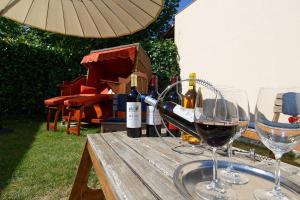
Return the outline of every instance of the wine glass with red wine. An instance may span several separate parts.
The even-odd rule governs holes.
[[[229,142],[236,132],[239,120],[238,117],[238,111],[237,104],[234,97],[230,91],[230,89],[224,89],[213,91],[207,88],[201,88],[203,87],[199,88],[197,92],[198,97],[197,97],[194,111],[195,113],[195,125],[196,131],[205,143],[206,142],[212,149],[212,171],[213,177],[211,181],[200,182],[195,186],[195,190],[199,197],[203,199],[221,199],[232,200],[236,199],[236,195],[234,191],[227,185],[220,180],[217,175],[217,169],[218,167],[216,155],[216,151],[218,147],[221,147]]]

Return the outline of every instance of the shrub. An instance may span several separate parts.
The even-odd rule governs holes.
[[[86,74],[85,68],[79,65],[83,56],[88,54],[89,50],[85,48],[67,49],[44,45],[34,46],[29,46],[28,44],[19,42],[8,42],[4,40],[0,40],[0,102],[0,112],[13,113],[40,113],[44,112],[43,99],[59,95],[57,85],[65,80],[71,80],[75,78],[80,74]],[[179,67],[177,63],[177,53],[175,44],[170,40],[149,40],[141,43],[144,48],[150,56],[153,67],[153,72],[156,72],[160,78],[160,89],[164,88],[168,83],[169,78],[174,75],[179,73]]]

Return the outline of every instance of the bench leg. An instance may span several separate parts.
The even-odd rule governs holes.
[[[48,108],[47,122],[47,130],[49,131],[50,124],[51,116],[52,109],[50,108]]]
[[[48,107],[47,123],[47,130],[49,131],[51,129],[55,131],[57,131],[57,123],[59,119],[59,116],[63,108],[63,106],[59,105],[61,106],[53,107]],[[49,122],[51,121],[51,117],[52,113],[53,110],[57,110],[55,112],[54,118],[54,122],[53,123]]]
[[[79,137],[80,133],[81,123],[82,117],[83,107],[80,107],[79,114],[77,122],[77,134]]]
[[[55,114],[54,123],[53,127],[54,126],[53,128],[55,132],[56,130],[57,132],[57,124],[60,113],[62,109],[62,106],[58,106],[57,110]]]
[[[79,166],[76,177],[74,182],[69,200],[81,200],[85,199],[94,200],[94,199],[103,200],[105,199],[103,192],[101,189],[89,189],[87,185],[90,171],[92,167],[92,161],[86,144],[83,152]]]
[[[74,133],[79,136],[80,134],[81,124],[83,113],[84,107],[80,107],[79,109],[69,109],[68,121],[67,124],[67,134]],[[72,120],[73,117],[73,120],[76,120],[77,124],[75,128],[72,127],[71,129],[70,124]],[[80,111],[79,112],[79,113],[76,112]]]
[[[72,111],[70,110],[68,115],[67,128],[67,134],[70,134],[70,126],[72,115]]]

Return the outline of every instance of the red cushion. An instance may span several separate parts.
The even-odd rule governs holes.
[[[64,101],[64,105],[68,107],[88,106],[91,105],[99,103],[106,101],[111,100],[113,99],[113,95],[109,95],[99,94],[98,95],[90,96],[81,96]]]
[[[74,96],[57,96],[59,97],[55,97],[48,99],[44,100],[45,105],[48,106],[56,106],[64,103],[65,100],[70,99],[76,97]]]
[[[94,87],[87,86],[83,85],[81,85],[80,88],[80,94],[97,94],[97,89]]]

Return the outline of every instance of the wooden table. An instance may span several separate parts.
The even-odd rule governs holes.
[[[99,199],[114,200],[118,199],[131,200],[157,199],[168,200],[175,200],[184,199],[174,186],[172,178],[175,168],[182,164],[193,160],[206,159],[211,159],[211,151],[206,151],[201,155],[187,155],[179,154],[171,150],[169,146],[161,142],[160,138],[149,138],[145,137],[139,138],[128,138],[125,132],[117,132],[113,133],[93,134],[87,136],[87,141],[82,156],[75,181],[71,192],[70,199]],[[300,175],[299,168],[283,163],[284,169],[281,174],[300,185]],[[102,188],[101,190],[92,190],[87,187],[89,172],[93,165]],[[254,162],[244,158],[235,158],[235,161],[263,167],[267,167],[259,162]],[[174,144],[175,138],[167,138],[168,143]],[[273,170],[273,167],[270,167],[265,170]]]

